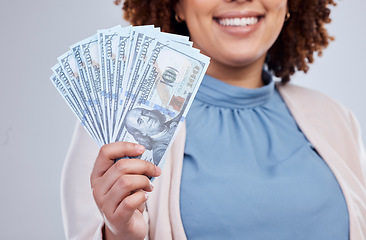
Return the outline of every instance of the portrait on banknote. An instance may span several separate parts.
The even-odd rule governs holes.
[[[135,140],[140,144],[145,146],[146,149],[152,151],[152,158],[155,165],[158,165],[164,154],[171,140],[181,118],[181,114],[172,119],[168,120],[167,116],[158,110],[154,109],[151,110],[146,108],[133,108],[126,114],[125,123],[124,125],[128,133],[132,135]]]

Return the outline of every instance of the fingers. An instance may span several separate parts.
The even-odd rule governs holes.
[[[114,215],[123,219],[129,220],[135,212],[136,210],[141,212],[142,214],[143,210],[143,207],[142,207],[148,198],[148,195],[142,191],[139,191],[125,198],[119,205],[115,211]]]
[[[144,193],[146,192],[150,192],[153,190],[153,186],[149,179],[145,176],[137,175],[124,175],[119,178],[108,192],[102,197],[101,202],[106,202],[111,209],[116,209],[121,202],[130,195],[132,195],[140,191]]]
[[[137,175],[143,175],[151,177],[155,177],[160,175],[161,171],[160,168],[149,162],[139,159],[122,159],[117,162],[104,174],[103,178],[106,178],[105,183],[110,185],[113,184],[113,179],[115,179],[122,175],[128,175],[126,174]]]
[[[105,195],[112,187],[118,181],[119,181],[118,185],[120,186],[124,184],[126,186],[131,185],[125,177],[121,178],[121,176],[135,175],[143,177],[148,180],[145,176],[154,177],[158,177],[161,173],[161,169],[153,164],[149,162],[139,159],[121,159],[109,168],[102,177],[92,180],[92,188],[98,188],[98,193],[96,194],[101,195]],[[128,189],[131,191],[138,190],[137,188],[133,189]],[[145,189],[151,185],[147,184],[144,188]]]
[[[144,212],[145,208],[145,204],[143,203],[144,204],[140,204],[140,207],[139,205],[137,209],[142,213]],[[146,193],[144,193],[146,197],[146,201],[149,197],[150,196]]]
[[[158,177],[161,173],[161,169],[152,163],[139,159],[122,159],[116,162],[115,159],[121,158],[127,156],[140,156],[144,151],[144,147],[138,144],[123,142],[115,142],[117,143],[108,144],[102,147],[96,160],[91,177],[91,184],[93,191],[93,196],[97,205],[103,216],[109,229],[120,229],[113,232],[115,233],[120,232],[134,235],[130,227],[135,225],[144,226],[138,232],[146,234],[146,228],[142,213],[144,209],[144,204],[147,199],[147,192],[153,191],[153,186],[148,177]]]
[[[145,150],[143,146],[138,144],[126,142],[114,142],[116,143],[107,144],[101,147],[99,154],[94,165],[94,168],[90,179],[95,179],[103,176],[106,171],[113,165],[116,159],[128,156],[137,156],[142,154]]]
[[[120,204],[118,209],[100,209],[105,219],[106,229],[106,237],[112,233],[115,239],[121,239],[122,236],[124,240],[125,239],[143,239],[147,232],[147,228],[146,223],[143,217],[143,208],[140,209],[140,206],[144,206],[144,204],[148,198],[146,194],[142,191],[137,191],[123,200]],[[110,234],[107,234],[109,230]]]

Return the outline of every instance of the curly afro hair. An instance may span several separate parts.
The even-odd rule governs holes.
[[[334,39],[328,33],[324,25],[331,22],[329,5],[337,5],[333,0],[308,0],[304,1],[294,0],[288,0],[288,10],[291,16],[284,24],[283,28],[277,40],[267,53],[266,64],[271,72],[277,77],[281,78],[282,83],[286,83],[290,80],[290,76],[294,74],[295,70],[307,72],[310,63],[314,62],[314,53],[316,52],[320,57],[322,54],[322,50],[327,47],[330,41]],[[175,13],[174,8],[179,0],[125,0],[123,4],[124,18],[133,25],[143,25],[152,24],[161,28],[162,31],[189,36],[189,32],[185,23],[178,23],[175,19]],[[122,0],[115,0],[115,4],[119,5]]]

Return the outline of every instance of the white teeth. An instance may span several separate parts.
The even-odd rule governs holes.
[[[258,18],[254,17],[250,17],[248,18],[224,18],[219,20],[219,24],[225,26],[243,27],[256,24],[258,22]]]

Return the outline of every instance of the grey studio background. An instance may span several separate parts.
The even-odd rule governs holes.
[[[58,56],[67,51],[70,45],[92,35],[99,29],[111,27],[123,23],[121,10],[110,1],[85,0],[72,0],[54,1],[46,0],[24,1],[2,1],[0,11],[1,36],[0,41],[0,79],[1,83],[0,106],[1,113],[0,127],[0,217],[1,239],[64,239],[60,205],[60,178],[63,161],[67,151],[76,119],[71,111],[49,80],[51,66],[55,64]],[[366,132],[366,79],[364,71],[366,67],[366,16],[364,12],[366,8],[366,0],[344,0],[339,3],[332,13],[333,21],[329,29],[336,39],[316,62],[307,74],[297,74],[294,79],[295,83],[320,90],[352,109],[358,118],[365,138]]]

